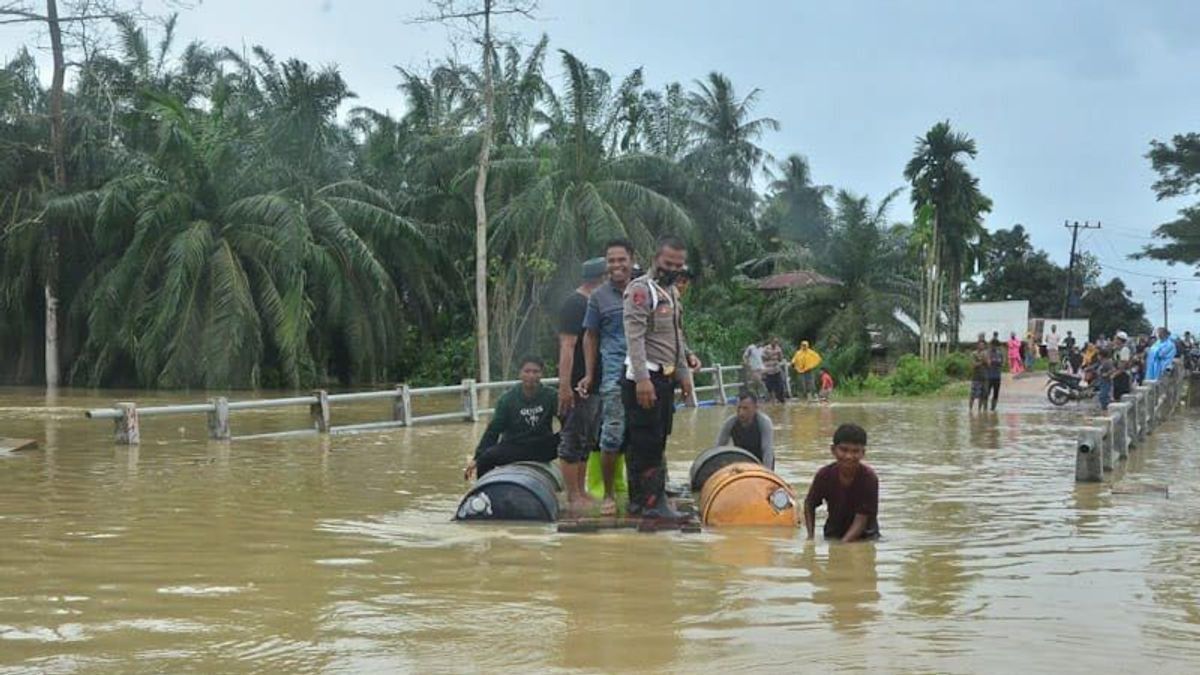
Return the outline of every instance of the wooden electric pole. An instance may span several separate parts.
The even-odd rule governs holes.
[[[1073,282],[1074,268],[1076,260],[1076,249],[1079,229],[1100,229],[1101,225],[1098,221],[1096,225],[1091,225],[1089,221],[1086,221],[1081,225],[1078,220],[1072,223],[1065,221],[1064,226],[1072,230],[1072,236],[1070,253],[1066,283],[1066,290],[1061,318],[1066,319],[1070,317],[1070,303],[1073,286]]]

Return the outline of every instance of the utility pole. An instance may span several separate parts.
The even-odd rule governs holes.
[[[1168,315],[1168,297],[1177,293],[1176,288],[1178,282],[1164,278],[1152,283],[1153,286],[1160,287],[1152,291],[1153,294],[1162,295],[1163,299],[1163,328],[1169,328]]]
[[[1064,220],[1064,226],[1072,230],[1072,238],[1066,284],[1066,290],[1061,318],[1065,319],[1069,318],[1070,310],[1070,301],[1073,283],[1073,275],[1076,258],[1076,248],[1079,229],[1100,229],[1101,225],[1099,221],[1095,225],[1091,225],[1090,221],[1086,221],[1081,225],[1077,220],[1073,224]]]

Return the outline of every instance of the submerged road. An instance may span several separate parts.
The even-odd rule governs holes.
[[[51,402],[32,390],[0,389],[0,436],[37,439],[38,449],[0,456],[0,672],[324,672],[467,671],[493,669],[691,672],[790,668],[890,672],[1037,672],[1142,670],[1194,673],[1200,658],[1200,463],[1194,450],[1200,416],[1183,410],[1156,432],[1113,477],[1118,485],[1169,484],[1170,499],[1160,493],[1126,494],[1109,483],[1077,485],[1074,480],[1076,409],[1051,410],[1041,393],[1041,377],[1007,384],[998,414],[968,415],[965,401],[922,399],[763,407],[776,421],[778,472],[801,490],[828,455],[829,438],[838,423],[855,420],[871,433],[867,460],[881,476],[881,542],[849,545],[806,543],[800,530],[641,535],[626,531],[561,536],[548,526],[465,526],[448,521],[462,491],[461,464],[483,425],[452,424],[356,435],[219,443],[206,440],[203,417],[143,419],[141,447],[114,447],[109,424],[84,420],[80,411],[121,400],[191,402],[196,396],[66,392]],[[673,476],[685,476],[694,453],[710,445],[728,408],[681,411],[668,453]],[[265,410],[237,414],[239,434],[303,426],[303,411]],[[351,415],[380,420],[382,409],[365,406]]]

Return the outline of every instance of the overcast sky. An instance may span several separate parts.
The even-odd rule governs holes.
[[[1122,276],[1155,323],[1162,323],[1161,297],[1151,295],[1151,283],[1158,274],[1180,279],[1171,307],[1175,330],[1200,327],[1200,285],[1189,268],[1126,259],[1149,241],[1150,232],[1190,200],[1157,202],[1150,188],[1155,176],[1144,157],[1150,140],[1200,129],[1200,1],[1082,2],[1047,0],[993,2],[875,1],[543,0],[537,21],[506,17],[500,27],[531,41],[548,32],[552,48],[562,48],[619,78],[641,65],[652,87],[675,80],[688,84],[715,69],[728,75],[741,94],[760,87],[759,114],[779,119],[783,129],[761,140],[778,159],[795,152],[807,155],[817,182],[878,197],[903,184],[901,172],[918,135],[943,118],[976,139],[980,155],[971,167],[996,205],[987,222],[990,230],[1024,223],[1035,244],[1065,264],[1071,239],[1064,220],[1102,222],[1102,229],[1081,234],[1081,248],[1100,257],[1108,275]],[[294,56],[318,64],[337,64],[362,104],[399,113],[404,110],[393,65],[418,68],[450,52],[446,33],[441,27],[413,25],[409,20],[429,9],[424,0],[205,0],[181,16],[181,36],[219,46],[262,45],[280,56]],[[2,53],[11,54],[28,36],[0,30]],[[560,61],[553,51],[546,71],[561,83]],[[909,217],[907,200],[893,208],[894,219]]]

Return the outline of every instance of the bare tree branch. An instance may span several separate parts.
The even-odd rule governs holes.
[[[462,4],[456,0],[430,0],[435,10],[432,14],[419,15],[409,20],[411,24],[442,23],[457,19],[475,20],[484,17],[488,12],[493,16],[518,14],[530,19],[534,19],[538,4],[536,0],[512,0],[507,3],[495,3],[490,10],[478,9],[465,9]]]

